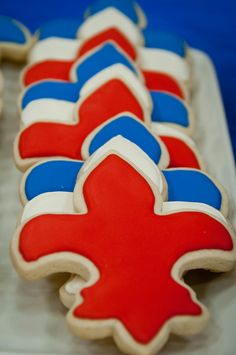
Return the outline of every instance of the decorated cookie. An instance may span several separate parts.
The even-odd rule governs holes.
[[[21,197],[24,204],[28,201],[33,200],[26,205],[22,218],[22,222],[28,218],[38,214],[49,213],[76,213],[73,209],[73,198],[72,193],[76,183],[77,176],[84,163],[80,161],[62,160],[52,160],[38,164],[27,171],[23,178],[21,186]],[[185,201],[192,202],[192,207],[199,208],[202,212],[206,211],[216,215],[220,219],[225,220],[215,209],[220,209],[223,213],[227,215],[228,209],[227,207],[228,203],[226,195],[223,189],[207,175],[197,170],[191,169],[169,169],[163,171],[168,187],[168,192],[169,210],[175,209],[179,206],[185,206]],[[74,301],[75,294],[79,292],[85,281],[77,276],[73,276],[60,290],[60,296],[63,303],[69,308]],[[159,183],[159,189],[162,191],[164,185]],[[131,150],[127,148],[127,151]]]
[[[88,80],[82,88],[79,82],[73,83],[66,83],[58,81],[44,82],[37,83],[27,87],[21,97],[20,104],[24,108],[20,116],[24,127],[35,122],[44,121],[59,121],[65,123],[70,123],[74,121],[74,104],[78,98],[88,94],[109,80],[117,78],[121,79],[132,89],[136,91],[136,95],[150,113],[152,122],[159,122],[169,124],[188,133],[191,133],[193,124],[192,116],[192,112],[188,106],[181,100],[177,97],[164,92],[151,91],[151,96],[149,96],[147,91],[133,73],[126,67],[122,64],[116,64],[101,71]]]
[[[132,62],[125,53],[114,44],[110,43],[104,43],[104,44],[95,48],[74,63],[74,61],[67,61],[49,60],[40,62],[27,66],[25,70],[22,72],[21,81],[23,86],[26,86],[41,80],[55,79],[69,81],[78,81],[82,84],[91,77],[103,69],[117,63],[123,64],[135,73],[141,78],[142,76],[138,68],[133,61]]]
[[[188,203],[183,204],[182,208],[170,206],[163,201],[167,192],[163,175],[153,162],[140,148],[120,137],[116,137],[92,156],[81,168],[74,192],[74,213],[37,213],[33,216],[29,215],[16,231],[11,244],[11,254],[15,267],[25,279],[35,280],[56,272],[67,272],[79,274],[86,282],[81,293],[77,292],[75,301],[67,316],[68,324],[75,333],[86,338],[100,338],[112,336],[121,350],[132,353],[143,354],[153,354],[163,346],[171,332],[181,335],[191,335],[201,330],[207,322],[208,313],[205,307],[198,302],[195,294],[183,281],[183,274],[190,269],[203,268],[217,272],[227,271],[232,268],[235,259],[233,230],[225,220],[209,212],[194,208]],[[135,156],[129,153],[136,149]]]
[[[89,6],[85,12],[85,17],[92,16],[110,8],[117,10],[128,18],[135,24],[141,28],[147,27],[146,26],[147,20],[145,15],[141,8],[140,7],[136,2],[128,0],[99,0],[95,1]]]
[[[122,64],[115,64],[99,72],[90,79],[81,87],[80,82],[72,83],[68,83],[57,81],[53,81],[49,82],[45,81],[33,84],[25,89],[19,100],[19,106],[22,125],[27,126],[35,122],[50,121],[58,121],[66,123],[73,123],[75,119],[73,113],[75,105],[78,99],[88,95],[111,80],[118,79],[122,81],[134,94],[140,103],[146,110],[146,115],[150,115],[152,111],[152,101],[150,95],[141,82],[134,74],[132,71]]]
[[[20,61],[25,59],[28,51],[32,43],[31,35],[27,28],[22,24],[14,19],[4,16],[0,16],[0,51],[1,57],[11,60],[16,61]]]
[[[170,167],[186,167],[200,169],[204,166],[202,163],[194,143],[186,136],[182,133],[158,123],[153,122],[152,125],[154,132],[158,135],[163,136],[163,139],[167,148],[170,153]],[[67,101],[65,106],[63,99],[69,99],[63,96],[64,94],[68,95],[69,90],[63,90],[62,88],[60,95],[61,102],[50,99],[39,99],[27,104],[27,99],[22,101],[26,106],[22,113],[22,124],[26,127],[32,124],[43,120],[60,122],[69,123],[68,116],[72,119],[71,123],[76,122],[77,118],[77,115],[72,115],[72,111],[74,111],[74,107],[71,102]],[[138,80],[135,77],[128,69],[123,68],[123,72],[120,67],[119,74],[123,73],[122,82],[126,84],[139,100],[139,105],[142,104],[142,110],[148,118],[150,110],[146,108],[150,106],[149,97]],[[87,82],[81,91],[81,97],[90,95],[95,89],[99,90],[100,85],[104,85],[110,82],[106,80],[106,75],[99,73],[92,79]],[[110,67],[107,71],[107,77],[111,74],[111,78],[115,79],[117,74],[112,72]],[[44,87],[47,83],[36,84],[42,86],[42,95],[43,97]],[[41,150],[39,143],[38,149]],[[36,97],[31,96],[31,99]],[[34,85],[32,87],[33,90]]]
[[[150,125],[150,117],[145,106],[137,99],[134,92],[121,80],[115,79],[110,80],[79,100],[74,110],[75,118],[73,124],[63,124],[59,122],[40,122],[32,124],[21,131],[16,138],[14,150],[15,158],[17,166],[23,170],[40,159],[50,157],[67,157],[73,159],[81,159],[81,148],[84,140],[97,126],[121,113],[130,113]]]
[[[143,30],[144,42],[144,47],[149,48],[153,48],[162,49],[168,51],[173,52],[181,57],[185,58],[187,55],[187,45],[184,39],[173,33],[148,28]]]

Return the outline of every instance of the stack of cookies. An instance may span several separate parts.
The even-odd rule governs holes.
[[[233,266],[235,258],[233,230],[228,220],[228,200],[222,186],[206,173],[192,136],[195,118],[191,108],[191,52],[184,41],[176,35],[146,28],[146,18],[140,6],[132,1],[122,0],[98,0],[86,10],[85,21],[57,20],[40,27],[35,36],[35,43],[29,55],[29,62],[21,76],[22,90],[19,101],[21,129],[15,141],[14,154],[17,167],[24,172],[20,189],[21,200],[24,207],[11,246],[12,260],[19,273],[28,280],[35,280],[57,272],[68,272],[72,275],[59,291],[61,300],[68,309],[67,321],[73,332],[79,336],[94,339],[112,336],[121,350],[131,354],[154,354],[165,344],[171,332],[180,335],[195,334],[203,328],[208,318],[208,311],[197,299],[195,293],[184,283],[183,274],[191,269],[203,268],[216,272],[229,271]]]

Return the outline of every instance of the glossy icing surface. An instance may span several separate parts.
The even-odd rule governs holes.
[[[185,127],[189,127],[189,122],[188,111],[186,107],[182,101],[173,95],[168,94],[163,92],[151,91],[152,103],[153,101],[152,121],[157,122],[169,123],[173,123]]]
[[[49,192],[62,191],[69,192],[73,192],[77,176],[83,164],[83,161],[52,160],[40,164],[36,166],[31,170],[27,176],[24,187],[26,199],[30,200],[41,194]]]
[[[168,152],[169,152],[170,160],[169,167],[172,168],[176,168],[181,167],[190,168],[201,169],[199,160],[198,159],[197,155],[194,148],[191,147],[186,141],[181,139],[177,137],[165,135],[163,134],[161,138],[167,148]]]
[[[182,99],[184,99],[184,93],[181,86],[175,78],[168,74],[159,72],[144,70],[143,73],[145,80],[147,88],[151,91],[161,91],[168,92],[177,96]]]

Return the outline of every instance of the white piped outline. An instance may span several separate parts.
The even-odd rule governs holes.
[[[190,69],[186,60],[186,59],[179,57],[176,53],[164,50],[165,49],[150,48],[140,47],[138,50],[139,59],[139,63],[142,70],[147,71],[156,71],[165,73],[173,76],[179,81],[189,84],[191,80]]]

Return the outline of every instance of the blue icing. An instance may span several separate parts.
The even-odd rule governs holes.
[[[143,125],[137,121],[130,117],[126,116],[122,116],[108,123],[102,128],[99,131],[93,138],[89,146],[89,153],[90,155],[114,136],[121,135],[132,142],[136,144],[157,164],[159,162],[161,154],[161,149],[159,143],[155,139]]]
[[[82,20],[65,19],[57,19],[44,24],[43,26],[39,28],[39,39],[42,40],[51,37],[59,37],[64,38],[75,39],[77,34],[77,31],[82,22]]]
[[[221,207],[222,197],[220,192],[213,182],[205,175],[202,172],[194,170],[195,171],[179,169],[177,170],[164,170],[163,172],[168,185],[168,201],[180,201],[205,203],[219,210]],[[25,193],[28,200],[29,200],[43,193],[59,191],[69,192],[73,192],[77,177],[78,174],[83,164],[81,161],[56,160],[54,161],[48,161],[34,167],[30,172],[25,181]]]
[[[107,8],[108,7],[113,7],[117,9],[128,17],[136,24],[138,24],[139,20],[135,9],[134,2],[135,1],[125,0],[98,0],[93,3],[93,4],[89,6],[88,11],[89,11],[89,15],[92,15],[97,13]]]
[[[168,185],[168,201],[179,201],[198,202],[208,204],[216,209],[220,210],[221,206],[222,198],[221,193],[215,184],[205,175],[201,171],[191,170],[187,170],[179,169],[177,170],[167,170],[163,171],[165,177]]]
[[[78,173],[84,162],[76,161],[57,160],[45,162],[33,168],[28,175],[25,182],[25,194],[28,200],[30,200],[39,195],[43,193],[49,192],[60,191],[72,192],[74,188],[77,176]]]
[[[21,101],[21,106],[23,110],[31,101],[39,99],[54,99],[63,100],[71,102],[75,102],[78,100],[81,86],[82,86],[80,82],[72,83],[60,81],[43,81],[45,82],[40,82],[33,85],[26,89]]]
[[[25,44],[26,40],[25,34],[22,30],[14,20],[8,17],[2,16],[0,16],[0,42],[10,42],[18,44]]]
[[[182,57],[185,57],[186,46],[186,42],[180,37],[172,33],[156,30],[146,29],[142,31],[144,36],[145,42],[145,47],[150,48],[158,48],[166,50],[173,52]]]
[[[189,127],[189,121],[188,112],[185,106],[181,100],[174,96],[166,93],[152,91],[150,92],[153,104],[153,109],[151,118],[153,122],[157,122],[172,123],[180,125],[184,127]]]
[[[82,63],[77,66],[76,70],[77,78],[80,83],[84,83],[90,78],[102,70],[114,64],[120,63],[131,69],[136,75],[137,73],[135,68],[132,64],[124,55],[117,50],[113,44],[107,43],[100,48],[96,51],[95,51],[93,55],[87,57]]]

